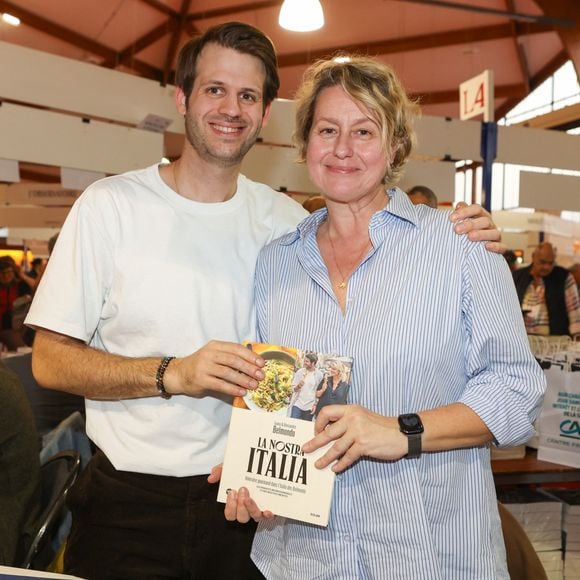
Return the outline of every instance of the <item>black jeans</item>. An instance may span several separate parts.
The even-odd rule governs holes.
[[[209,485],[205,475],[179,478],[117,471],[100,450],[95,455],[70,492],[68,503],[73,515],[73,523],[65,555],[65,572],[92,580],[205,579],[228,579],[251,580],[264,578],[249,558],[256,523],[242,524],[226,521],[223,514],[224,504],[216,502],[217,484]]]

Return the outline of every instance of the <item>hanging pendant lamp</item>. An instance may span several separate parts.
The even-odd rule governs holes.
[[[324,25],[324,16],[321,4],[319,0],[285,0],[280,10],[279,21],[280,26],[288,30],[300,32],[305,32],[317,30]]]

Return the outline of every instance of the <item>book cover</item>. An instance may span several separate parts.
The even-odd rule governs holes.
[[[228,490],[246,487],[261,510],[268,510],[277,515],[323,526],[327,526],[335,475],[330,467],[320,470],[313,465],[326,451],[326,447],[309,454],[302,453],[302,445],[314,437],[314,420],[321,408],[328,404],[343,404],[347,402],[352,370],[352,358],[343,356],[305,351],[283,346],[259,343],[245,344],[266,360],[265,377],[254,391],[250,391],[243,397],[235,397],[218,496],[218,500],[225,503]]]

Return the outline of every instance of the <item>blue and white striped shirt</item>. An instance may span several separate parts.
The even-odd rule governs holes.
[[[461,401],[475,411],[490,429],[499,447],[519,444],[530,438],[545,386],[544,375],[530,352],[514,285],[503,256],[488,253],[482,246],[454,233],[446,213],[411,204],[405,193],[395,188],[389,190],[390,204],[371,218],[369,230],[373,248],[349,280],[346,315],[340,311],[315,239],[318,227],[326,218],[326,209],[311,215],[298,226],[298,230],[271,243],[260,254],[256,277],[256,301],[259,338],[266,342],[355,357],[349,401],[386,416],[422,411]],[[260,525],[254,542],[253,559],[268,579],[381,579],[476,580],[508,578],[488,446],[424,454],[419,459],[390,462],[362,459],[337,477],[329,526],[324,528],[278,518]]]

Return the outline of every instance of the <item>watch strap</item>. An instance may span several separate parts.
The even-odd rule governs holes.
[[[406,456],[407,459],[414,459],[420,457],[422,450],[421,433],[417,433],[413,434],[406,434],[408,439],[408,452]]]

